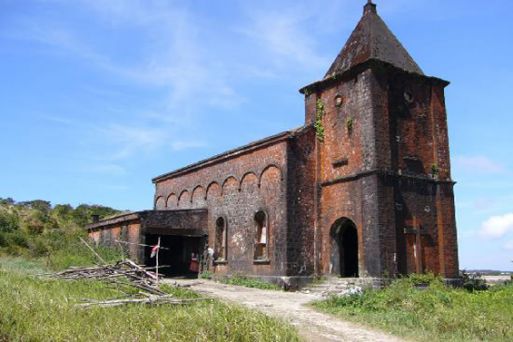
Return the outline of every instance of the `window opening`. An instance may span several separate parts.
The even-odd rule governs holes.
[[[268,221],[266,213],[262,211],[256,213],[254,218],[256,226],[255,248],[254,257],[255,260],[268,260],[268,251],[267,247],[268,237]]]
[[[215,261],[225,261],[227,254],[227,241],[226,226],[226,222],[223,217],[219,217],[216,221],[216,229],[215,252],[214,257]]]

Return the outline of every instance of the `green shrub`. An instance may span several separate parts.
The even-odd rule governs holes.
[[[367,290],[361,295],[355,295],[347,297],[332,297],[314,304],[315,308],[358,322],[364,322],[370,325],[387,330],[393,333],[424,341],[457,341],[480,340],[495,341],[513,340],[513,285],[498,286],[488,291],[469,292],[464,289],[459,289],[445,286],[442,280],[432,275],[417,275],[395,281],[388,287],[382,290]]]
[[[485,279],[484,280],[480,274],[472,274],[465,272],[467,271],[463,271],[462,270],[461,275],[463,286],[464,288],[470,292],[477,291],[482,291],[488,289]]]
[[[15,230],[15,231],[7,233],[6,235],[9,244],[17,246],[26,249],[29,247],[28,238],[27,234],[20,230]]]
[[[30,256],[35,257],[40,257],[45,256],[49,254],[51,250],[47,240],[40,236],[33,236],[32,238],[28,240],[28,247],[30,255]]]
[[[15,212],[12,210],[10,206],[0,206],[0,234],[4,233],[5,232],[10,232],[15,230],[18,229],[18,224],[19,220]]]
[[[203,272],[198,276],[202,279],[212,279],[213,277],[213,273],[209,271],[205,271]]]
[[[73,265],[80,266],[90,264],[94,261],[94,257],[78,238],[82,237],[86,239],[87,235],[84,226],[90,219],[93,214],[104,216],[110,215],[120,212],[114,209],[97,205],[79,205],[76,209],[69,205],[57,205],[53,208],[49,201],[37,200],[18,203],[11,199],[0,199],[0,254],[31,257],[37,258],[46,256],[48,264],[55,268],[65,268]],[[99,251],[104,255],[105,259],[111,261],[121,256],[120,251],[100,248]]]

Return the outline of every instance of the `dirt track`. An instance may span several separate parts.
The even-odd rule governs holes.
[[[314,295],[295,292],[269,291],[222,284],[206,280],[178,280],[177,282],[182,284],[186,283],[193,284],[190,289],[223,300],[238,303],[251,308],[259,310],[272,316],[287,320],[298,329],[300,335],[307,341],[402,341],[400,339],[379,331],[374,330],[352,323],[340,320],[329,315],[318,312],[304,305],[320,298]],[[167,280],[171,283],[176,280]]]

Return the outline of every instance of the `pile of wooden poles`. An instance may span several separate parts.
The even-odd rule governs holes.
[[[155,273],[149,271],[148,269],[138,265],[130,259],[124,259],[114,264],[110,264],[91,267],[72,267],[68,269],[51,275],[52,277],[56,278],[72,280],[87,279],[94,279],[118,285],[129,286],[135,287],[142,291],[156,295],[166,295],[158,287],[158,279]]]
[[[112,264],[107,264],[85,240],[81,239],[82,241],[98,259],[101,264],[89,267],[72,267],[66,270],[60,272],[44,275],[54,278],[70,280],[79,280],[83,279],[98,280],[113,286],[119,291],[125,294],[127,298],[119,298],[108,300],[94,300],[86,299],[82,301],[86,303],[77,304],[77,306],[87,308],[95,306],[108,307],[130,304],[138,304],[157,305],[166,304],[183,305],[202,300],[211,300],[207,298],[199,298],[189,299],[177,298],[163,291],[159,287],[159,278],[158,273],[150,272],[156,267],[144,267],[137,264],[129,259],[124,259]],[[174,286],[179,286],[175,282]]]

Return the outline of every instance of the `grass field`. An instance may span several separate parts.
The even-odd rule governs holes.
[[[430,285],[425,289],[420,289],[414,286],[420,280],[415,278],[398,280],[389,287],[381,291],[372,290],[364,292],[362,296],[357,295],[346,297],[335,297],[312,304],[319,310],[330,313],[345,319],[365,324],[388,331],[394,334],[420,341],[513,341],[513,285],[498,286],[486,291],[469,292],[463,289],[447,288],[439,279],[425,277],[421,282],[426,282]]]
[[[83,309],[74,306],[83,299],[110,299],[126,295],[98,281],[68,281],[44,279],[35,275],[47,271],[40,262],[17,258],[0,258],[0,340],[26,340],[49,341],[67,340],[88,341],[259,341],[297,341],[298,337],[294,329],[285,323],[237,306],[224,304],[217,301],[204,301],[185,306],[164,305],[157,307],[147,307],[135,304],[121,307]],[[198,296],[186,290],[167,287],[167,291],[180,298],[188,298]]]

